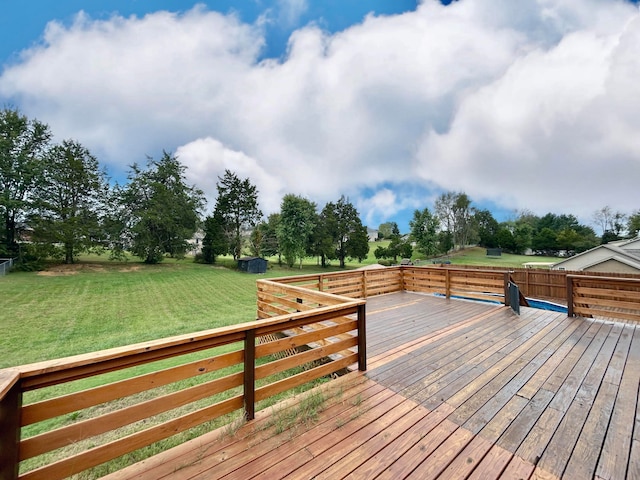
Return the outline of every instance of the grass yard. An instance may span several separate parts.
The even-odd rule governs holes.
[[[184,262],[169,262],[154,266],[131,264],[85,264],[57,267],[47,272],[35,273],[13,273],[0,279],[2,322],[3,334],[0,340],[0,367],[4,367],[51,359],[248,321],[255,319],[255,277],[241,274],[225,269]]]
[[[450,261],[452,265],[461,265],[488,266],[510,268],[524,268],[523,264],[527,262],[546,262],[557,263],[562,259],[555,257],[532,256],[516,255],[504,253],[500,256],[486,256],[486,248],[474,247],[449,255],[437,257],[435,260],[446,260]],[[432,263],[432,260],[424,260],[422,264]]]
[[[3,334],[0,338],[0,368],[51,359],[255,320],[256,316],[256,279],[319,271],[310,264],[300,269],[273,268],[261,276],[246,274],[218,266],[195,264],[191,260],[177,261],[169,260],[158,265],[145,265],[138,263],[112,263],[102,260],[98,262],[56,266],[45,272],[16,272],[0,278],[0,306]]]

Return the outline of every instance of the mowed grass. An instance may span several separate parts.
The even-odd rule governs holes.
[[[563,259],[554,257],[517,255],[505,253],[499,256],[486,256],[486,248],[478,247],[473,247],[449,254],[437,257],[433,259],[424,260],[419,264],[426,265],[433,262],[450,261],[452,265],[459,265],[486,266],[510,268],[524,268],[523,264],[529,262],[547,262],[556,263]]]
[[[0,307],[3,334],[0,338],[0,367],[13,366],[72,355],[255,320],[256,316],[256,277],[219,267],[200,265],[187,261],[165,263],[153,266],[129,263],[122,264],[96,263],[57,267],[42,273],[14,273],[0,278]]]

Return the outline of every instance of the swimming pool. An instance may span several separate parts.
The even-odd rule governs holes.
[[[567,307],[563,305],[543,300],[528,298],[527,299],[530,307],[535,308],[558,312],[567,313],[568,311]]]
[[[530,307],[540,309],[564,313],[569,312],[566,306],[552,302],[538,299],[530,298],[526,297],[527,301]],[[461,299],[471,301],[476,301],[485,303],[489,303],[502,304],[502,300],[479,299],[475,298],[466,297],[462,296],[452,295],[451,298]],[[446,295],[439,293],[434,293],[435,297],[436,296],[444,297]],[[502,298],[502,295],[496,295],[494,296]]]

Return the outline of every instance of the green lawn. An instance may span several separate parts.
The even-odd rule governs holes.
[[[561,258],[551,257],[516,255],[504,253],[500,256],[494,256],[490,257],[486,255],[486,248],[474,247],[448,255],[437,257],[436,261],[449,261],[454,265],[492,266],[496,267],[513,268],[524,268],[523,264],[527,262],[550,262],[555,263],[560,261]],[[433,260],[424,260],[422,264],[432,263]]]
[[[191,260],[177,261],[170,260],[157,265],[146,265],[131,262],[119,264],[106,262],[54,267],[47,272],[35,273],[15,272],[0,278],[0,306],[3,334],[0,338],[0,368],[56,358],[244,322],[256,320],[256,279],[302,273],[298,269],[271,269],[266,275],[256,276],[216,266],[195,264]],[[310,266],[303,269],[304,273],[318,270]]]

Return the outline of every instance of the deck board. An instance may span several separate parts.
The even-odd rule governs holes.
[[[240,427],[234,435],[221,437],[216,431],[111,475],[111,479],[149,479],[278,478],[297,479],[318,478],[381,479],[416,478],[523,479],[572,478],[632,479],[640,476],[640,326],[603,320],[569,318],[560,313],[523,308],[519,317],[509,309],[487,304],[438,298],[406,292],[371,298],[367,304],[367,326],[368,372],[353,372],[326,384],[326,407],[312,424],[290,427],[280,434],[274,430],[271,411],[258,411],[255,420]],[[294,398],[277,408],[294,408],[300,398]]]

